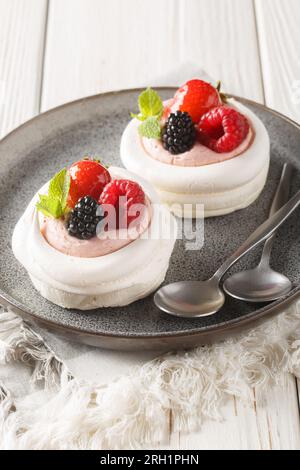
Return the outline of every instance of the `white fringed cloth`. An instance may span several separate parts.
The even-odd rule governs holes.
[[[222,419],[221,408],[230,397],[248,398],[254,386],[257,393],[265,387],[282,379],[282,374],[288,372],[300,378],[300,302],[285,312],[238,337],[215,345],[196,348],[190,351],[165,354],[151,360],[143,355],[134,366],[134,353],[117,353],[65,343],[47,333],[48,340],[63,352],[69,351],[63,362],[40,335],[34,331],[12,312],[1,312],[0,317],[0,425],[0,449],[135,449],[165,441],[168,436],[171,414],[174,431],[189,432],[199,429],[205,419]]]

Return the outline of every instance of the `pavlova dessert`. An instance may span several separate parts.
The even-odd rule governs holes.
[[[132,114],[132,119],[124,131],[121,142],[121,159],[126,168],[145,178],[155,186],[163,202],[169,205],[175,214],[187,217],[194,217],[203,214],[202,207],[206,216],[223,215],[248,206],[258,197],[265,184],[269,167],[270,145],[268,133],[263,123],[250,109],[233,99],[227,99],[219,90],[208,83],[194,78],[177,90],[173,98],[163,103],[157,92],[149,88],[141,93],[138,100],[139,114]]]
[[[99,161],[87,159],[75,163],[68,169],[63,169],[41,188],[31,201],[15,228],[12,240],[12,246],[15,256],[26,269],[34,285],[41,295],[52,302],[66,308],[75,308],[85,310],[99,307],[126,305],[153,292],[164,279],[176,238],[176,220],[158,203],[159,199],[149,183],[125,170],[117,167],[105,168]]]

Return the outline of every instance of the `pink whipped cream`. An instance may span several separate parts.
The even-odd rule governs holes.
[[[149,155],[154,159],[170,165],[193,167],[202,166],[225,161],[233,158],[245,152],[250,146],[253,140],[254,134],[253,130],[250,128],[249,132],[244,141],[235,149],[231,152],[225,153],[217,153],[197,142],[191,150],[177,155],[173,155],[165,149],[164,149],[161,140],[143,138],[142,141],[144,148]]]
[[[235,149],[231,152],[225,153],[217,153],[196,141],[196,143],[191,150],[177,155],[173,155],[164,148],[161,141],[156,139],[142,138],[142,144],[146,152],[154,159],[167,164],[178,166],[184,166],[191,167],[202,166],[225,161],[238,156],[245,152],[252,144],[254,137],[254,133],[250,122],[250,126],[248,134],[242,143]],[[165,100],[164,104],[165,106],[170,102]]]
[[[90,258],[102,256],[115,252],[126,246],[136,239],[140,237],[150,225],[152,212],[150,200],[146,200],[145,210],[135,221],[131,223],[129,230],[126,229],[103,232],[89,240],[81,240],[69,235],[67,231],[65,221],[61,219],[50,218],[44,216],[40,218],[40,222],[41,232],[45,239],[52,247],[65,254],[70,256],[86,258]]]

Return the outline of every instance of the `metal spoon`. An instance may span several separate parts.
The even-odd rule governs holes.
[[[172,315],[191,318],[211,315],[217,312],[221,308],[225,301],[225,297],[219,285],[222,278],[229,268],[243,256],[253,248],[273,234],[277,228],[283,224],[300,203],[300,191],[298,191],[285,205],[256,229],[235,253],[228,258],[211,278],[205,281],[183,281],[170,284],[159,289],[154,296],[154,301],[157,307],[163,311]]]
[[[232,297],[250,302],[266,302],[278,299],[288,293],[292,289],[292,284],[287,277],[271,269],[270,264],[270,257],[275,235],[273,234],[265,243],[260,262],[256,268],[237,273],[226,279],[223,285],[224,290]],[[285,164],[282,171],[281,178],[270,209],[270,217],[288,200],[292,173],[292,169],[291,165]]]

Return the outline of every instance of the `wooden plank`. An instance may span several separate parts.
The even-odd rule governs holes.
[[[39,107],[40,90],[43,56],[45,20],[46,20],[47,0],[0,0],[0,138],[12,129],[38,113]]]
[[[268,386],[265,391],[253,390],[252,396],[247,399],[229,399],[222,411],[223,420],[219,422],[210,420],[204,420],[201,430],[190,434],[177,433],[171,432],[169,443],[163,443],[160,448],[194,450],[294,450],[300,448],[300,426],[297,418],[298,410],[295,382],[291,376],[282,375],[282,383],[275,386]]]
[[[139,0],[110,0],[109,4],[104,0],[51,0],[50,6],[42,106],[44,110],[70,100],[103,91],[136,86],[143,84],[151,84],[152,77],[160,76],[182,63],[190,62],[198,64],[214,77],[222,79],[227,90],[263,102],[263,90],[254,11],[252,0],[188,0],[152,0],[150,7]],[[295,414],[295,382],[289,376],[286,386],[267,390],[259,401],[252,399],[245,405],[239,400],[230,399],[224,409],[225,421],[221,423],[210,421],[205,422],[200,432],[187,436],[171,431],[169,447],[176,449],[184,448],[249,449],[290,447],[299,445],[299,435],[298,420]],[[282,425],[287,418],[288,426]],[[166,448],[164,442],[161,447]]]
[[[268,389],[268,393],[263,394],[257,398],[257,421],[261,434],[264,438],[263,443],[263,449],[282,450],[295,450],[300,448],[300,428],[299,413],[297,397],[297,390],[295,386],[295,379],[290,375],[284,375],[281,377],[282,383]]]
[[[245,405],[239,400],[234,398],[228,400],[227,404],[223,407],[222,414],[223,418],[221,422],[209,420],[205,420],[200,431],[187,435],[180,433],[178,437],[179,448],[187,450],[246,450],[261,449],[260,441],[260,437],[257,430],[256,423],[256,416],[253,408],[249,402]]]
[[[150,8],[145,8],[145,3],[138,0],[111,0],[108,8],[105,0],[63,0],[51,0],[49,20],[42,104],[44,110],[62,103],[84,96],[108,90],[151,84],[151,77],[161,76],[173,69],[179,64],[189,62],[198,65],[213,77],[222,79],[225,88],[234,93],[262,101],[263,95],[257,45],[253,6],[251,1],[243,0],[243,6],[239,0],[187,1],[171,0],[153,0]],[[225,409],[226,421],[220,424],[212,421],[205,424],[201,432],[186,437],[172,431],[172,421],[168,447],[178,449],[187,447],[206,448],[238,448],[248,441],[244,436],[248,428],[240,429],[239,422],[233,412],[236,406],[232,399]],[[248,446],[257,447],[258,439],[253,438]],[[166,443],[161,443],[161,447],[166,448]]]
[[[262,394],[254,390],[254,397],[246,405],[240,400],[234,400],[234,413],[230,412],[230,401],[225,408],[225,414],[226,420],[222,423],[206,422],[199,433],[188,436],[179,436],[180,448],[217,449],[299,449],[300,443],[299,409],[297,401],[297,392],[294,377],[282,375],[280,384],[268,387]],[[300,16],[299,2],[295,0],[289,0],[285,2],[278,0],[256,0],[255,11],[258,23],[257,28],[259,32],[259,60],[261,64],[263,83],[264,87],[263,94],[266,98],[266,104],[288,114],[292,118],[300,121],[300,62],[299,58],[300,32],[299,28]],[[251,83],[251,92],[254,97],[256,85],[258,95],[261,91],[260,80],[252,74]],[[241,81],[244,85],[244,89],[249,85],[241,66]],[[248,46],[243,42],[245,57],[249,58]],[[224,49],[229,43],[224,40]],[[257,62],[249,59],[251,65]],[[260,14],[263,7],[264,17]],[[230,85],[230,89],[234,90],[234,85]]]
[[[252,0],[190,0],[151,0],[151,7],[141,0],[110,0],[109,5],[106,0],[51,0],[46,57],[43,105],[44,110],[70,100],[104,91],[150,84],[156,77],[166,74],[180,64],[193,63],[204,69],[213,77],[222,79],[225,87],[231,92],[262,101],[262,89],[260,78]]]
[[[297,387],[298,403],[298,411],[300,417],[300,379],[297,379]]]
[[[299,53],[300,47],[300,7],[299,0],[255,0],[255,5],[261,54],[263,78],[265,88],[266,104],[271,107],[275,108],[300,123],[300,57]]]
[[[281,112],[300,124],[300,57],[299,53],[300,47],[300,7],[299,0],[286,0],[283,2],[280,0],[255,0],[255,6],[258,29],[258,34],[261,53],[263,79],[265,90],[266,104],[270,107],[275,109]],[[300,417],[300,397],[298,394],[298,414]],[[298,379],[298,390],[300,390],[300,382]]]

